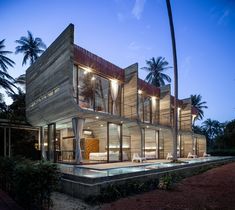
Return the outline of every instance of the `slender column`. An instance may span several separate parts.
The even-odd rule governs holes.
[[[41,155],[42,159],[46,159],[45,146],[45,139],[44,132],[44,128],[42,125],[39,129],[40,140],[41,144],[40,147],[41,151]]]
[[[159,156],[159,130],[157,130],[156,133],[156,157],[158,160]]]
[[[110,123],[108,121],[107,123],[107,162],[109,162],[109,127]]]
[[[8,141],[8,156],[11,157],[11,129],[9,126],[9,130]]]
[[[7,136],[6,138],[7,134],[7,129],[8,128],[4,127],[4,157],[6,157],[7,146],[7,142],[6,140]]]

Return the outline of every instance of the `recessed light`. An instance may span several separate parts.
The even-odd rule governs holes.
[[[99,119],[99,116],[96,116],[96,119]]]

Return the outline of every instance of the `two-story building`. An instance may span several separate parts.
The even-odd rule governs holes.
[[[43,157],[56,162],[99,163],[131,160],[133,154],[137,153],[150,159],[159,159],[166,158],[167,153],[171,153],[173,148],[172,124],[174,107],[170,84],[160,88],[153,86],[138,78],[138,63],[123,69],[84,49],[74,44],[74,27],[71,23],[26,72],[26,110],[28,121],[34,126],[40,127],[40,143]],[[192,132],[192,121],[195,113],[192,108],[190,99],[178,100],[178,133],[177,152],[179,157],[186,157],[189,152],[202,156],[203,152],[207,150],[205,137]]]

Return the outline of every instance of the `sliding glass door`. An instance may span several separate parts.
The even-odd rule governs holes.
[[[108,123],[107,141],[107,148],[108,162],[116,162],[121,161],[123,160],[122,153],[122,125],[118,124],[110,123]]]

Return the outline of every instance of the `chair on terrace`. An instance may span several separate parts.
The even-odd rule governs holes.
[[[189,151],[187,158],[197,158],[197,155],[194,155],[190,152]]]
[[[173,158],[172,154],[171,153],[167,153],[166,161],[167,160],[172,160]]]
[[[142,162],[147,159],[144,157],[139,157],[141,156],[137,153],[134,153],[132,158],[132,162],[136,161],[138,162]]]
[[[211,155],[206,153],[205,151],[203,154],[203,157],[210,157]]]

